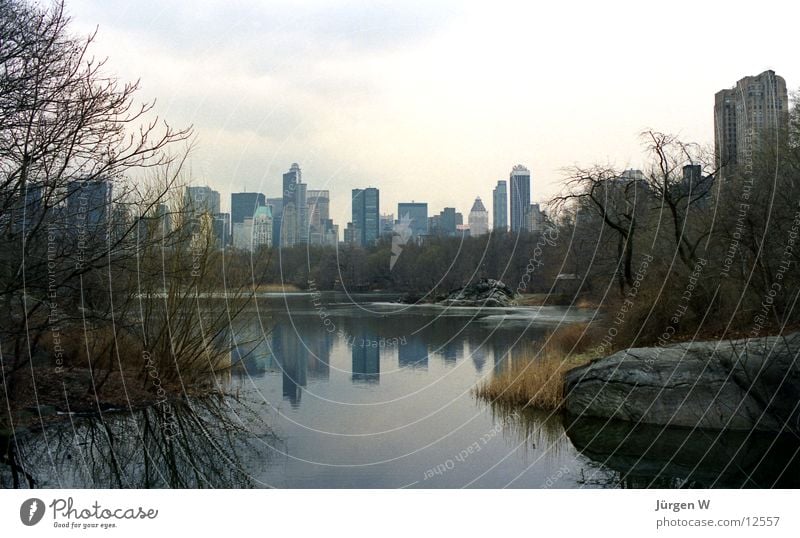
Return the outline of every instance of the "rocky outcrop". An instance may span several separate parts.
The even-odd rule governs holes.
[[[637,423],[730,430],[800,431],[800,332],[785,336],[728,341],[682,343],[662,348],[632,348],[569,371],[565,377],[565,408],[569,415],[618,419]]]
[[[448,306],[495,307],[506,307],[515,305],[514,292],[500,281],[492,279],[481,279],[477,283],[456,289],[448,294],[446,298],[437,301],[437,304]]]

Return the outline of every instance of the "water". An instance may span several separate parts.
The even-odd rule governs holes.
[[[593,312],[559,307],[490,309],[413,306],[388,303],[389,296],[297,295],[263,297],[258,308],[244,313],[231,332],[235,369],[219,381],[239,396],[235,399],[192,401],[167,413],[180,424],[178,437],[165,434],[163,410],[76,420],[25,437],[17,446],[17,458],[39,487],[137,487],[440,488],[713,487],[798,487],[797,441],[783,437],[709,433],[564,418],[550,413],[504,409],[476,400],[471,391],[477,384],[524,357],[526,348],[558,324],[591,319]],[[0,474],[3,485],[12,485],[9,473]]]
[[[271,333],[257,346],[242,346],[243,368],[239,381],[249,395],[263,402],[274,432],[285,444],[270,450],[273,464],[265,468],[257,478],[265,485],[280,487],[542,487],[557,469],[571,469],[562,486],[577,485],[578,470],[584,467],[581,456],[564,443],[544,441],[559,439],[557,416],[526,437],[516,434],[513,427],[521,416],[500,416],[470,393],[476,384],[520,357],[526,343],[539,338],[560,321],[586,319],[587,313],[558,308],[518,308],[503,310],[399,305],[376,301],[377,297],[356,297],[360,304],[352,304],[345,296],[327,295],[315,300],[292,297],[272,316]],[[259,325],[253,321],[236,332],[239,339],[252,340],[259,336]]]

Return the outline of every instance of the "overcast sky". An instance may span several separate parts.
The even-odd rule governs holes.
[[[744,76],[772,69],[786,79],[790,92],[800,86],[796,41],[797,21],[782,2],[716,3],[722,8],[690,2],[587,2],[507,3],[496,0],[472,3],[420,2],[189,1],[145,0],[128,1],[66,0],[76,33],[100,26],[95,54],[109,57],[110,70],[124,79],[141,79],[143,98],[158,98],[157,112],[175,125],[194,124],[199,142],[191,162],[192,177],[221,191],[224,211],[229,207],[231,191],[256,190],[275,197],[281,194],[281,174],[298,161],[309,189],[331,189],[333,218],[343,228],[350,215],[350,189],[369,186],[380,187],[382,212],[396,213],[397,201],[427,201],[432,214],[449,205],[467,213],[477,195],[491,211],[491,188],[520,162],[533,172],[532,199],[543,202],[561,188],[564,166],[597,162],[641,167],[642,147],[637,134],[648,128],[677,133],[686,140],[712,144],[713,94]]]

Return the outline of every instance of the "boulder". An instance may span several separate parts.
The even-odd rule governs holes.
[[[494,279],[482,279],[475,283],[452,291],[445,298],[437,301],[437,304],[448,306],[493,307],[506,307],[516,305],[514,292],[502,282]]]
[[[800,432],[800,332],[784,336],[726,341],[681,343],[661,348],[634,348],[622,351],[570,371],[565,376],[565,410],[572,416],[626,420],[637,423],[714,429],[780,431]]]

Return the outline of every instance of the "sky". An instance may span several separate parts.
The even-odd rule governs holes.
[[[141,80],[141,100],[157,99],[156,112],[175,126],[194,125],[197,141],[188,169],[195,184],[207,184],[221,192],[223,211],[229,208],[231,192],[256,191],[279,197],[282,174],[296,161],[309,188],[331,190],[331,215],[342,230],[350,217],[351,188],[379,187],[382,213],[395,213],[398,201],[425,201],[431,215],[449,206],[467,213],[478,195],[490,211],[492,189],[519,162],[532,170],[532,200],[543,203],[561,190],[567,167],[597,163],[636,168],[643,166],[642,130],[651,129],[678,134],[683,140],[713,145],[713,94],[742,78],[771,68],[786,79],[790,92],[800,87],[800,64],[796,58],[796,20],[787,12],[786,3],[769,1],[709,5],[679,0],[668,2],[489,2],[275,1],[65,0],[77,35],[99,29],[94,54],[108,57],[108,72],[125,80]]]

